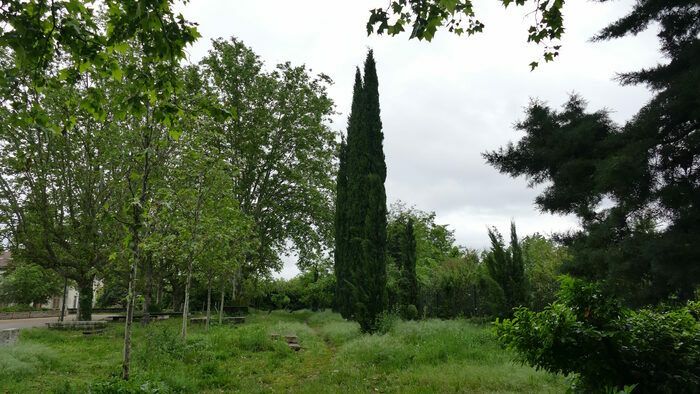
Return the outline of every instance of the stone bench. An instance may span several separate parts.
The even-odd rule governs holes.
[[[230,324],[235,325],[245,323],[245,317],[240,317],[222,317],[222,324]],[[206,317],[194,317],[190,318],[190,322],[196,324],[206,324]],[[210,320],[210,324],[218,324],[218,317],[212,316]]]
[[[107,326],[107,322],[103,321],[65,321],[63,322],[58,322],[46,323],[49,329],[58,330],[66,330],[88,332],[93,333],[98,332],[102,332]]]
[[[126,315],[111,315],[104,318],[113,322],[126,322]],[[152,314],[150,317],[152,321],[157,320],[162,320],[170,318],[171,314]],[[142,319],[144,315],[133,315],[133,321],[138,321]],[[180,315],[182,314],[177,314]]]
[[[301,350],[301,346],[300,346],[298,337],[295,335],[286,335],[282,336],[279,334],[274,333],[270,335],[273,340],[277,340],[283,337],[289,348],[295,351],[297,351]]]
[[[7,345],[11,345],[17,342],[19,338],[19,328],[10,328],[8,329],[0,329],[0,346]]]

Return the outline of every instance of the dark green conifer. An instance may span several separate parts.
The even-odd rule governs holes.
[[[361,304],[357,312],[357,319],[364,331],[372,331],[377,317],[385,310],[387,297],[386,288],[386,233],[387,220],[386,195],[385,191],[386,167],[383,149],[383,137],[379,103],[378,82],[375,61],[371,50],[364,64],[363,107],[362,128],[367,137],[367,144],[368,170],[366,174],[366,190],[367,208],[364,225],[364,234],[363,247],[364,257],[362,275],[357,277],[358,286],[364,290],[359,292],[360,299],[358,303]]]
[[[356,71],[351,110],[348,121],[347,140],[345,151],[346,164],[345,168],[346,180],[343,234],[344,238],[341,242],[340,271],[336,271],[336,275],[339,291],[337,303],[339,311],[344,318],[354,318],[356,313],[357,295],[357,286],[354,279],[362,269],[361,264],[363,257],[361,245],[363,237],[363,220],[366,209],[364,178],[362,174],[367,172],[368,165],[366,155],[367,146],[366,137],[362,131],[363,93],[363,84],[359,67]]]
[[[373,331],[377,317],[384,311],[386,302],[386,195],[384,187],[386,176],[386,167],[383,150],[383,137],[379,106],[378,83],[374,59],[371,50],[364,66],[365,76],[364,81],[357,69],[351,113],[349,118],[346,154],[345,213],[338,213],[336,220],[344,219],[344,224],[335,226],[342,229],[338,237],[346,237],[340,241],[340,259],[336,261],[336,275],[338,282],[338,308],[344,317],[355,319],[359,322],[363,331]]]
[[[347,233],[347,146],[345,140],[343,139],[340,146],[339,153],[339,167],[336,181],[335,232],[334,270],[336,277],[335,306],[336,310],[345,318],[349,317],[347,301],[348,297],[347,282]]]

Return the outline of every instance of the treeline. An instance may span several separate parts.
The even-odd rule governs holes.
[[[448,318],[469,317],[492,318],[510,315],[513,307],[524,306],[540,311],[555,299],[563,266],[571,257],[567,249],[549,238],[536,234],[519,239],[516,233],[515,223],[511,226],[509,243],[505,241],[496,228],[489,229],[491,248],[480,251],[457,246],[453,233],[447,226],[435,223],[435,213],[421,211],[399,202],[392,205],[387,216],[387,311],[408,318]],[[263,309],[283,308],[288,310],[330,308],[336,306],[334,298],[335,277],[329,269],[315,273],[303,273],[289,280],[280,279],[268,281],[254,301],[255,305]]]
[[[0,227],[3,243],[13,256],[2,286],[3,302],[38,303],[68,283],[79,288],[79,320],[91,320],[94,287],[98,287],[99,306],[123,305],[127,310],[123,377],[128,379],[131,320],[149,322],[151,312],[168,308],[184,313],[204,308],[209,322],[215,305],[246,303],[262,279],[281,267],[280,254],[294,252],[299,256],[299,266],[305,269],[323,265],[331,241],[337,133],[328,128],[335,107],[326,90],[332,81],[323,74],[314,75],[308,68],[284,63],[270,69],[240,40],[216,40],[199,65],[182,65],[153,59],[139,45],[115,44],[95,59],[74,65],[75,58],[52,57],[39,81],[19,61],[19,55],[4,47],[0,51],[0,136]],[[188,319],[183,319],[182,336],[186,336]]]

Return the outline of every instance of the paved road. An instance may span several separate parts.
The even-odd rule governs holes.
[[[0,329],[13,328],[17,328],[46,327],[46,323],[54,322],[58,322],[58,317],[52,317],[48,318],[40,318],[18,319],[0,320]],[[104,320],[106,316],[110,316],[110,314],[93,314],[93,320]],[[71,320],[75,320],[75,315],[70,315],[65,317],[67,321]]]

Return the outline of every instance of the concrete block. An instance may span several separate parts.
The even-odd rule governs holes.
[[[8,329],[0,329],[0,346],[5,345],[9,345],[13,344],[17,342],[19,338],[19,328],[10,328]]]

